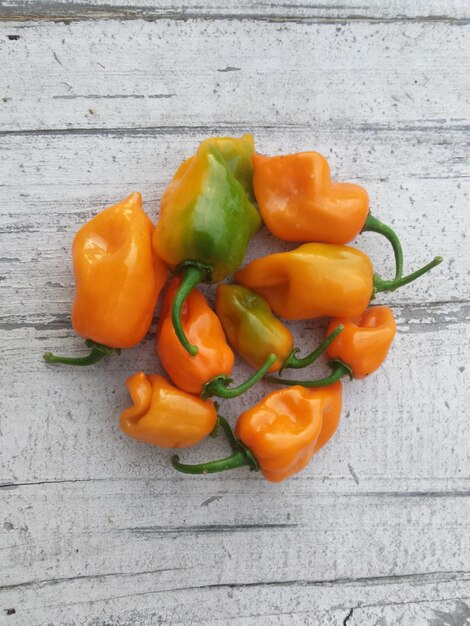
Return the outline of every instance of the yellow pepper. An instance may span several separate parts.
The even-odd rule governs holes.
[[[274,254],[254,260],[234,275],[234,280],[264,296],[275,313],[287,319],[302,319],[322,317],[326,316],[352,318],[359,316],[364,312],[375,293],[382,291],[392,291],[414,280],[443,261],[439,256],[423,267],[409,275],[391,280],[384,280],[374,273],[372,263],[367,255],[353,247],[319,243],[308,243],[288,252]]]

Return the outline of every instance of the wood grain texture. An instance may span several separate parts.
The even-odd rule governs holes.
[[[0,52],[3,61],[0,82],[1,131],[93,129],[108,129],[122,133],[129,129],[185,129],[208,134],[223,126],[284,129],[283,138],[297,128],[315,137],[318,131],[343,132],[346,137],[353,129],[403,133],[402,143],[407,144],[406,133],[436,131],[444,145],[454,131],[469,134],[469,98],[465,87],[470,69],[469,43],[470,24],[422,22],[390,23],[268,23],[248,20],[180,21],[166,19],[155,22],[138,20],[128,22],[110,21],[1,25]]]
[[[369,0],[365,1],[351,0],[343,0],[339,2],[296,0],[259,1],[245,0],[218,0],[208,3],[202,3],[198,0],[186,0],[182,2],[172,2],[157,0],[96,0],[92,3],[88,0],[0,0],[0,16],[9,19],[26,19],[37,18],[58,20],[65,19],[99,19],[103,18],[126,19],[163,19],[184,20],[196,18],[208,20],[221,19],[244,19],[270,21],[289,20],[306,20],[319,19],[336,21],[342,20],[399,21],[418,20],[460,22],[470,19],[470,10],[466,0],[436,0],[409,2],[405,0]]]
[[[469,258],[469,8],[468,2],[276,2],[155,3],[150,1],[52,2],[0,0],[0,321],[2,400],[0,416],[0,624],[20,626],[148,626],[156,624],[296,624],[366,626],[467,626],[470,622],[470,587],[468,365],[470,337]],[[83,346],[69,326],[73,287],[69,251],[74,231],[101,208],[139,189],[150,217],[157,219],[159,199],[174,170],[203,137],[215,134],[239,134],[254,131],[259,150],[268,154],[315,148],[329,157],[334,176],[366,185],[374,212],[401,234],[410,271],[440,252],[446,263],[414,285],[377,299],[393,305],[399,331],[386,365],[368,380],[344,384],[344,413],[339,433],[303,473],[278,486],[244,470],[218,476],[190,478],[178,475],[168,465],[169,454],[124,438],[117,426],[118,414],[129,401],[123,381],[138,369],[158,371],[152,331],[140,346],[87,371],[47,367],[40,362],[44,350],[78,354]],[[368,233],[353,242],[369,253],[377,270],[386,275],[392,270],[387,243]],[[289,324],[305,352],[322,337],[325,320]],[[240,399],[221,405],[230,420],[269,390],[264,383]],[[288,247],[263,232],[255,237],[246,259]],[[226,453],[223,441],[211,440],[183,455],[194,462]],[[238,363],[235,378],[246,378],[250,369]],[[319,363],[308,374],[319,375],[325,367]]]

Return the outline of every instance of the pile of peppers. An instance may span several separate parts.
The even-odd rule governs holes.
[[[393,311],[387,306],[369,306],[378,292],[395,290],[415,280],[443,261],[440,256],[410,274],[403,275],[403,251],[396,233],[370,213],[368,191],[353,183],[333,181],[327,160],[316,151],[269,157],[255,152],[253,136],[247,133],[240,138],[224,137],[209,138],[201,143],[196,153],[181,164],[163,195],[158,222],[155,227],[143,209],[139,192],[100,212],[76,233],[72,249],[75,284],[72,325],[91,351],[83,357],[44,355],[45,362],[86,367],[139,343],[149,331],[160,294],[168,280],[156,329],[156,352],[169,378],[139,371],[126,381],[133,404],[120,415],[120,428],[131,438],[164,448],[189,448],[217,431],[223,433],[231,450],[227,457],[195,465],[182,463],[177,455],[171,459],[174,469],[188,474],[206,474],[245,466],[276,483],[300,472],[337,431],[342,408],[342,378],[361,379],[376,371],[385,359],[397,332]],[[381,234],[391,243],[395,261],[395,276],[387,280],[376,274],[369,256],[347,244],[365,230]],[[301,355],[289,330],[279,317],[291,320],[329,317],[324,341],[311,354]],[[240,414],[233,429],[212,398],[229,399],[240,395],[264,378],[277,388]],[[263,225],[277,238],[301,245],[288,251],[258,258],[241,268],[249,242]],[[330,371],[319,380],[305,374],[291,378],[284,375],[287,369],[306,369],[324,354]],[[247,380],[235,383],[231,377],[236,353],[256,370]],[[215,312],[198,287],[199,283],[217,284]],[[234,282],[224,281],[232,274]]]

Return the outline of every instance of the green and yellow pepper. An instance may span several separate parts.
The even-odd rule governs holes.
[[[249,178],[249,167],[246,160],[250,149],[248,140],[236,140],[247,146],[243,151],[227,138],[203,141],[194,157],[182,163],[162,198],[160,219],[154,231],[153,244],[156,255],[184,276],[174,301],[172,319],[178,338],[187,351],[193,355],[197,354],[197,347],[190,344],[185,335],[181,323],[181,307],[192,288],[202,281],[214,283],[222,280],[236,269],[242,262],[250,239],[261,225],[261,219],[257,210],[250,201],[244,188],[234,174],[244,181]]]
[[[280,320],[275,317],[265,299],[261,296],[240,285],[232,285],[222,284],[217,287],[216,310],[226,336],[242,357],[255,368],[261,368],[270,355],[274,354],[276,359],[268,371],[272,372],[288,368],[302,368],[311,364],[327,349],[329,345],[342,330],[342,326],[338,325],[328,338],[310,354],[302,358],[296,356],[299,349],[294,347],[294,340],[292,334]]]

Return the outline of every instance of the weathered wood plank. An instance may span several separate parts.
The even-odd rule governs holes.
[[[338,2],[294,0],[279,0],[275,2],[254,2],[250,0],[220,0],[202,3],[198,0],[187,0],[183,2],[167,2],[160,0],[97,0],[92,3],[87,0],[2,0],[0,4],[0,18],[22,18],[71,19],[110,18],[131,19],[139,18],[154,19],[169,18],[183,20],[196,17],[200,19],[236,19],[245,18],[265,20],[294,20],[317,19],[350,20],[392,20],[396,21],[415,20],[452,21],[470,18],[468,4],[463,0],[436,0],[408,2],[404,0],[370,0],[359,2],[355,0],[342,0]]]
[[[429,612],[433,602],[468,598],[470,574],[466,569],[470,558],[469,498],[443,497],[363,496],[339,498],[335,495],[297,492],[295,484],[274,499],[271,487],[248,481],[235,491],[217,481],[208,498],[203,479],[196,479],[188,490],[186,479],[172,482],[138,480],[130,484],[118,481],[21,487],[7,492],[2,514],[5,531],[1,537],[5,588],[0,590],[1,607],[16,607],[19,621],[48,616],[50,623],[94,623],[91,617],[115,624],[123,613],[129,623],[140,623],[130,617],[134,614],[146,624],[154,623],[156,605],[164,623],[207,622],[209,606],[220,621],[276,614],[314,615],[316,611],[342,610],[344,619],[352,607],[367,607],[369,615],[397,604],[430,603]]]
[[[106,21],[64,24],[38,23],[0,24],[0,54],[3,62],[0,77],[0,130],[77,129],[178,127],[265,126],[276,128],[308,127],[314,137],[320,128],[341,131],[346,135],[354,128],[412,131],[438,128],[444,145],[453,129],[469,130],[469,98],[466,86],[470,70],[469,25],[422,23],[308,23],[279,24],[244,20],[237,23],[165,20],[152,22],[138,20],[130,22]],[[303,51],[293,56],[292,49]]]
[[[30,626],[116,626],[168,624],[270,624],[463,626],[470,616],[469,447],[467,378],[469,335],[468,253],[469,117],[468,2],[343,2],[339,5],[282,0],[278,2],[154,3],[147,0],[82,2],[0,1],[0,135],[0,323],[2,398],[0,417],[0,623]],[[418,283],[379,300],[393,303],[398,322],[398,336],[385,366],[369,380],[345,384],[345,408],[339,433],[302,474],[276,487],[247,472],[196,478],[179,476],[168,466],[169,454],[123,438],[117,427],[117,415],[128,402],[123,380],[137,369],[157,370],[151,335],[137,348],[86,372],[47,367],[40,360],[45,349],[72,353],[82,345],[68,325],[73,286],[69,257],[72,234],[92,214],[136,189],[142,191],[148,212],[155,220],[161,194],[177,165],[208,134],[254,131],[259,150],[269,153],[315,148],[329,157],[335,176],[365,184],[377,215],[394,226],[402,237],[410,270],[441,252],[447,263]],[[387,244],[371,234],[356,240],[385,274],[392,268]],[[324,321],[291,325],[300,346],[306,350],[321,337]],[[184,454],[186,459],[214,458],[226,451],[222,441],[210,441]],[[221,405],[230,419],[269,389],[260,385],[243,399]],[[280,246],[264,233],[255,238],[248,259]],[[13,17],[45,19],[42,23],[7,21]],[[238,364],[234,376],[244,378],[250,370]]]

